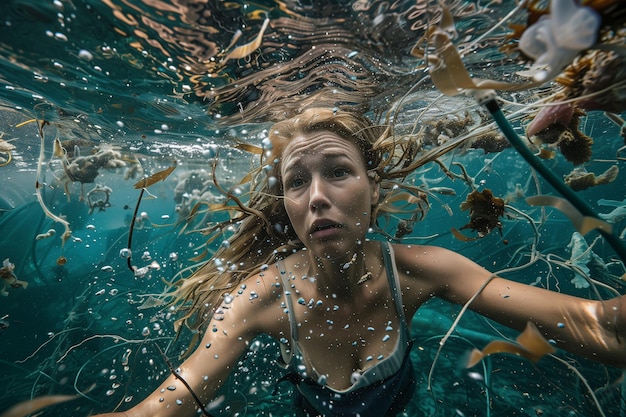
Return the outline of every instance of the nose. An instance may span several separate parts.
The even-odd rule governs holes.
[[[330,207],[330,203],[326,185],[323,180],[324,179],[314,176],[311,180],[309,191],[309,205],[311,210],[318,210]]]

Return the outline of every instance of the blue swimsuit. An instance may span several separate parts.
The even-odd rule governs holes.
[[[415,383],[413,370],[410,359],[411,341],[408,327],[403,308],[393,250],[389,243],[383,243],[383,256],[388,279],[400,324],[399,338],[395,349],[392,354],[375,365],[362,372],[351,387],[345,390],[336,390],[321,384],[306,374],[307,367],[298,343],[297,324],[293,310],[293,302],[289,293],[285,293],[291,329],[291,353],[283,351],[283,358],[290,371],[283,379],[295,384],[295,405],[301,416],[311,417],[318,416],[331,417],[348,416],[371,417],[394,416],[404,409],[413,394]],[[284,290],[288,291],[290,287],[283,266],[278,264]]]

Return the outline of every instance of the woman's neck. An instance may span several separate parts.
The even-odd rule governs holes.
[[[319,291],[323,293],[332,294],[336,297],[341,298],[348,298],[352,297],[356,289],[366,282],[379,274],[379,262],[371,262],[371,260],[380,258],[374,254],[375,247],[369,241],[365,244],[359,246],[351,255],[340,258],[328,259],[321,258],[309,252],[307,258],[308,265],[307,270],[307,276],[315,279],[316,285]]]

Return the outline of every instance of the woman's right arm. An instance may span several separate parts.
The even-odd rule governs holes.
[[[279,305],[278,288],[272,285],[273,280],[257,276],[246,280],[246,289],[240,294],[233,295],[232,302],[222,304],[222,313],[215,314],[200,344],[189,358],[176,368],[178,376],[171,375],[150,395],[127,412],[103,414],[94,417],[114,416],[141,417],[173,417],[198,416],[197,411],[200,407],[182,381],[186,382],[205,406],[213,399],[217,391],[228,377],[251,341],[260,333],[273,334],[284,325],[284,315]]]

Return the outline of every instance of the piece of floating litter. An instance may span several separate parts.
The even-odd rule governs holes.
[[[598,229],[610,234],[612,231],[612,226],[608,223],[600,219],[588,216],[585,216],[581,213],[567,200],[559,197],[547,195],[539,195],[528,197],[525,202],[533,206],[550,206],[555,208],[562,212],[571,222],[579,233],[583,235],[594,229]]]
[[[482,351],[477,349],[473,350],[467,363],[465,368],[471,368],[487,356],[496,353],[512,353],[530,360],[536,362],[542,357],[547,354],[554,353],[555,349],[541,334],[537,328],[532,322],[528,322],[525,329],[516,339],[517,344],[503,340],[496,340],[489,343]]]
[[[46,233],[38,234],[35,239],[38,240],[40,240],[48,238],[55,235],[56,231],[53,229],[49,229]]]
[[[23,417],[33,413],[43,408],[56,404],[78,398],[78,395],[50,395],[36,398],[19,403],[10,408],[0,415],[0,417]]]

